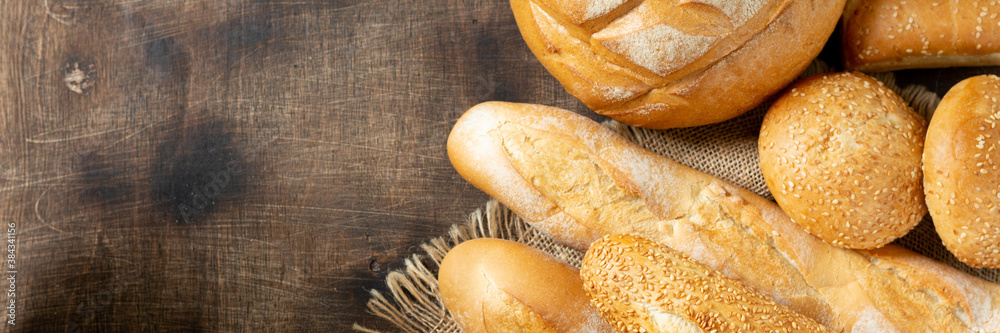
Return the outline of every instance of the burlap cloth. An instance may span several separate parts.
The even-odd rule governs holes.
[[[525,222],[495,200],[491,200],[482,208],[471,214],[466,223],[454,225],[447,235],[432,239],[421,246],[423,253],[414,254],[405,261],[405,269],[390,272],[386,278],[388,294],[373,289],[368,306],[370,312],[389,321],[403,332],[430,332],[456,333],[463,332],[445,308],[440,298],[436,276],[439,264],[449,250],[459,243],[476,238],[500,238],[524,243],[539,249],[569,264],[579,267],[584,254],[558,244]],[[760,125],[769,103],[765,104],[739,117],[723,123],[692,128],[664,130],[651,130],[628,126],[611,120],[603,124],[641,146],[684,164],[716,176],[773,200],[764,181],[758,164],[757,141]],[[1000,269],[975,269],[960,262],[943,246],[928,216],[917,227],[895,243],[989,281],[1000,282]],[[940,100],[939,96],[920,86],[898,87],[892,74],[876,74],[876,78],[898,93],[920,114],[928,119]],[[816,61],[802,76],[831,71],[825,64]],[[377,332],[355,324],[354,329],[364,332]]]

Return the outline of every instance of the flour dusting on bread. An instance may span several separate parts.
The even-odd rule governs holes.
[[[623,56],[638,65],[662,75],[667,75],[690,64],[703,55],[719,37],[701,36],[687,34],[666,24],[661,24],[647,29],[628,33],[617,39],[602,42],[610,50]],[[595,38],[599,38],[601,34],[595,34]]]
[[[532,52],[566,90],[596,112],[626,124],[656,129],[698,126],[730,119],[752,109],[795,79],[818,54],[833,31],[843,8],[844,0],[678,0],[674,1],[604,0],[510,0],[519,29]]]
[[[584,18],[586,20],[591,20],[600,17],[609,13],[616,8],[623,4],[628,0],[590,0],[586,5],[586,10]]]

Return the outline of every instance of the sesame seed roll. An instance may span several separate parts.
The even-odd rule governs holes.
[[[921,158],[927,122],[918,115],[896,94],[876,80],[857,72],[813,75],[800,81],[781,95],[771,107],[764,119],[758,143],[761,167],[766,183],[781,208],[798,224],[814,235],[836,246],[858,249],[878,248],[904,235],[917,225],[927,211],[922,187]]]
[[[1000,267],[1000,150],[1000,129],[997,125],[1000,120],[1000,78],[993,75],[981,75],[964,80],[952,87],[942,100],[930,122],[924,151],[924,183],[927,204],[939,235],[946,246],[958,259],[972,266],[996,268]]]

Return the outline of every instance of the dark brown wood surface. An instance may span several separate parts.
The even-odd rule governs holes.
[[[441,234],[488,199],[461,179],[448,163],[444,144],[451,127],[466,108],[485,100],[532,101],[583,110],[539,65],[522,41],[506,2],[451,0],[130,1],[116,0],[0,0],[0,223],[16,223],[16,293],[2,298],[16,300],[15,325],[0,327],[49,332],[60,331],[348,331],[353,322],[384,330],[385,324],[364,311],[369,289],[383,288],[382,278],[427,239]]]
[[[535,60],[520,37],[506,1],[423,0],[232,0],[228,1],[0,0],[0,219],[15,247],[14,278],[3,285],[0,305],[15,304],[14,325],[0,325],[4,331],[165,331],[348,331],[352,322],[382,330],[390,327],[364,310],[369,290],[383,288],[382,279],[425,240],[440,235],[486,201],[486,196],[462,180],[448,163],[444,145],[451,126],[466,108],[485,100],[531,102],[563,107],[600,119],[564,91]],[[903,73],[903,80],[928,80],[941,92],[966,74],[937,71]]]

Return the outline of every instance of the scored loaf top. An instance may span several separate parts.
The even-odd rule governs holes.
[[[567,90],[597,112],[628,124],[656,128],[695,126],[725,120],[747,111],[793,80],[819,52],[835,26],[844,1],[778,0],[729,1],[725,0],[511,0],[512,8],[526,42],[545,67],[562,83]]]

